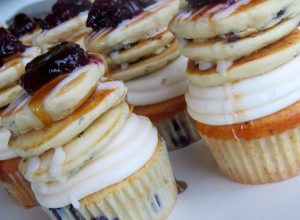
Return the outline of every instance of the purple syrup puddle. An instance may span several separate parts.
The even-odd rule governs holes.
[[[95,31],[99,31],[105,28],[114,28],[118,26],[121,22],[125,20],[130,19],[142,13],[146,7],[156,3],[156,0],[113,0],[109,1],[105,0],[95,0],[90,10],[86,24],[87,27],[91,27]]]
[[[82,12],[85,11],[89,10],[92,4],[89,0],[58,0],[52,7],[52,12],[48,15],[46,17],[42,22],[41,26],[43,30],[49,30],[57,26],[62,23],[75,17]]]
[[[239,0],[187,0],[188,2],[188,6],[191,8],[201,8],[207,5],[212,4],[226,4],[230,5],[238,1]]]
[[[9,27],[9,31],[19,38],[20,37],[24,36],[26,34],[31,32],[37,28],[40,24],[41,20],[36,18],[31,18],[25,14],[24,13],[20,13],[15,16],[13,22]]]
[[[56,46],[51,49],[46,53],[37,57],[26,66],[25,70],[25,74],[21,76],[19,83],[29,94],[33,94],[37,91],[44,85],[45,85],[57,77],[64,74],[68,74],[78,67],[84,66],[90,63],[89,55],[85,53],[83,49],[78,45],[74,43],[68,42],[64,42]]]
[[[15,54],[21,53],[25,51],[26,47],[18,40],[18,38],[11,33],[6,29],[4,28],[0,28],[0,69],[4,64],[6,59]]]

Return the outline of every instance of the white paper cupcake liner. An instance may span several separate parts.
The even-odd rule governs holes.
[[[262,138],[253,140],[234,140],[226,141],[209,138],[203,136],[207,143],[222,172],[230,179],[241,183],[250,184],[263,184],[277,182],[296,176],[300,174],[300,128],[296,128],[277,135]]]
[[[149,220],[166,219],[174,205],[177,194],[176,184],[166,149],[165,150],[161,145],[150,161],[140,170],[135,174],[127,179],[119,183],[92,195],[80,201],[81,207],[77,211],[72,205],[62,208],[45,210],[51,219],[64,220],[94,219],[109,220]]]
[[[160,134],[165,140],[169,151],[179,149],[190,145],[199,140],[200,140],[200,136],[195,128],[192,120],[188,114],[187,111],[183,111],[176,114],[171,117],[164,119],[154,123],[158,130]]]

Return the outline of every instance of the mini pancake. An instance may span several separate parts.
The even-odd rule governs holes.
[[[129,44],[132,44],[145,39],[148,39],[160,33],[165,30],[165,28],[173,17],[175,16],[179,9],[179,0],[158,0],[157,3],[146,8],[144,12],[140,15],[128,21],[122,22],[117,28],[113,29],[112,28],[104,30],[100,32],[91,32],[89,36],[87,36],[85,43],[88,51],[98,53],[107,53],[113,50],[117,50],[124,47]]]
[[[30,47],[32,48],[28,48],[21,54],[17,54],[7,61],[0,69],[0,89],[2,89],[17,82],[21,75],[24,74],[25,70],[25,65],[28,63],[37,56],[41,54],[41,52],[40,48],[36,47]]]
[[[20,37],[19,40],[25,45],[31,45],[29,46],[33,45],[33,43],[36,37],[41,34],[42,30],[39,28],[37,28],[30,33],[25,34],[25,35]]]
[[[56,177],[66,179],[75,174],[87,161],[92,159],[98,152],[100,150],[108,144],[111,140],[124,126],[128,118],[130,111],[128,104],[124,102],[123,103],[107,112],[94,121],[84,132],[72,140],[60,149],[64,151],[65,159],[63,164],[57,174],[51,173],[51,167],[56,165],[51,161],[55,160],[55,150],[53,149],[46,152],[43,155],[39,156],[41,162],[39,168],[32,175],[31,182],[42,182],[61,181]],[[23,159],[20,164],[20,170],[26,177],[30,159]]]
[[[85,23],[87,19],[87,12],[79,16],[77,16],[67,21],[60,24],[54,28],[47,30],[42,31],[33,41],[33,45],[36,45],[40,47],[43,51],[44,52],[48,51],[48,49],[57,44],[64,41],[68,41],[70,37],[74,35],[74,33],[76,33],[84,28],[86,28]]]
[[[82,28],[82,29],[77,31],[71,35],[69,36],[67,40],[71,42],[73,42],[79,45],[80,45],[80,47],[84,49],[85,50],[86,50],[85,46],[85,42],[84,41],[86,36],[90,33],[91,29],[89,28]]]
[[[32,96],[24,95],[12,103],[3,113],[3,123],[8,129],[14,133],[20,133],[22,134],[33,129],[39,129],[52,123],[51,122],[60,120],[70,115],[86,101],[93,92],[98,83],[98,82],[105,72],[105,65],[101,63],[97,64],[92,63],[90,64],[76,69],[65,78],[59,77],[44,86]]]
[[[182,54],[190,59],[195,60],[200,60],[215,63],[220,60],[228,60],[232,61],[248,55],[270,44],[279,40],[287,35],[297,28],[300,20],[300,16],[291,19],[285,20],[273,27],[262,32],[243,38],[233,42],[229,42],[225,40],[221,39],[214,39],[201,42],[190,41],[185,44],[181,49]]]
[[[121,82],[118,87],[105,89],[102,88],[104,83],[99,83],[97,90],[93,94],[85,103],[70,116],[62,120],[40,130],[33,130],[23,135],[17,137],[11,138],[9,145],[19,156],[27,158],[37,156],[42,154],[47,150],[56,148],[65,145],[89,127],[94,121],[108,110],[124,101],[127,93],[126,87]]]
[[[138,61],[135,63],[129,64],[128,68],[124,69],[120,67],[116,69],[112,69],[109,73],[109,75],[110,75],[121,80],[126,81],[145,75],[149,74],[165,66],[180,56],[179,50],[178,48],[178,44],[176,40],[174,40],[170,46],[170,47],[165,50],[160,54]]]
[[[123,63],[131,63],[136,61],[142,58],[152,56],[150,55],[158,54],[159,50],[161,49],[165,49],[166,46],[173,41],[175,37],[174,36],[171,32],[167,31],[153,37],[148,40],[139,42],[127,49],[122,49],[119,51],[117,51],[110,53],[107,57],[108,66],[119,65]]]
[[[199,70],[199,66],[195,61],[189,60],[187,70],[188,76],[192,83],[199,86],[204,87],[217,86],[222,85],[226,83],[231,83],[258,75],[266,73],[288,62],[300,53],[300,29],[297,29],[290,34],[284,38],[254,53],[249,56],[242,58],[234,62],[225,75],[217,72],[216,66],[213,67],[207,70]]]
[[[18,85],[12,85],[12,86],[0,90],[0,108],[7,106],[9,104],[20,95],[23,91],[23,89]]]
[[[297,0],[287,0],[283,1],[273,0],[241,0],[226,8],[225,4],[212,4],[199,9],[183,9],[173,20],[170,24],[170,30],[180,39],[206,39],[213,38],[224,35],[233,34],[239,37],[243,37],[249,33],[256,33],[266,29],[272,27],[285,19],[294,17],[300,13],[300,2]]]

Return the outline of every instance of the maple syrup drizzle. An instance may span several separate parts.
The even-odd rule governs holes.
[[[1,70],[3,69],[4,70],[15,66],[17,69],[18,73],[24,72],[24,66],[22,61],[19,60],[22,58],[22,54],[16,54],[12,56],[11,56],[6,59],[4,59],[4,64],[0,69]],[[22,64],[20,65],[17,64]]]
[[[43,125],[47,127],[51,125],[52,123],[51,117],[49,116],[45,110],[44,105],[44,101],[48,94],[63,80],[67,77],[67,74],[65,74],[57,77],[51,81],[47,84],[42,87],[34,94],[29,102],[29,106],[38,119],[42,122]]]

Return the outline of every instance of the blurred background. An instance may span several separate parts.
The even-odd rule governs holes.
[[[0,12],[1,10],[0,17],[0,22],[8,22],[9,24],[9,21],[15,14],[19,12],[23,12],[38,17],[43,17],[51,8],[51,6],[55,0],[0,0]]]

